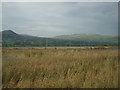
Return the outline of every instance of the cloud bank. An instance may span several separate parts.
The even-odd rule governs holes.
[[[2,5],[2,16],[3,14],[2,20],[3,18],[2,25],[4,30],[9,29],[11,29],[16,32],[22,34],[26,34],[36,36],[44,37],[48,37],[60,35],[76,34],[87,33],[93,33],[109,35],[117,35],[118,33],[118,3],[116,2],[91,2],[46,2],[15,2],[4,2]]]

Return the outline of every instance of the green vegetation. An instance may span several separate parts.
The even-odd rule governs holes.
[[[6,47],[4,48],[3,49],[3,74],[2,72],[3,78],[2,76],[3,84],[3,88],[117,88],[118,86],[118,54],[117,49],[109,47]]]

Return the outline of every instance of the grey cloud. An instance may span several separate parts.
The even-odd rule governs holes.
[[[118,20],[117,15],[118,15],[117,8],[117,2],[109,2],[105,3],[95,2],[72,2],[56,3],[52,2],[48,3],[40,3],[26,2],[23,2],[19,3],[3,3],[3,29],[14,29],[14,31],[23,34],[28,34],[38,36],[48,36],[46,37],[52,36],[68,34],[83,33],[93,33],[104,34],[117,35],[118,28],[117,24]]]

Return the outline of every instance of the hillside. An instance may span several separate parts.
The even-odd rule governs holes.
[[[2,41],[3,41],[2,45],[5,46],[37,46],[44,45],[45,41],[47,38],[43,38],[31,36],[18,34],[14,32],[11,30],[4,30],[6,31],[2,31]]]
[[[68,40],[81,41],[79,40],[85,41],[89,41],[87,42],[93,41],[97,42],[95,41],[103,42],[117,42],[118,38],[117,36],[104,35],[94,34],[74,34],[72,35],[66,35],[56,36],[53,38],[59,39]]]
[[[2,46],[67,46],[69,42],[70,41],[62,40],[55,39],[49,38],[37,37],[33,36],[25,35],[18,34],[14,32],[11,30],[6,30],[1,32],[2,34]]]
[[[38,37],[33,36],[25,35],[18,34],[14,32],[11,30],[5,30],[1,32],[0,33],[2,33],[2,45],[5,46],[106,46],[117,45],[117,37],[113,36],[109,36],[94,34],[79,34],[67,35],[57,36],[52,38]]]

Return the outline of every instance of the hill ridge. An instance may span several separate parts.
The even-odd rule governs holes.
[[[57,38],[55,37],[50,38],[33,36],[24,35],[18,34],[14,32],[11,30],[4,30],[6,31],[2,31],[2,38],[3,42],[2,45],[5,46],[86,46],[105,45],[105,46],[108,45],[117,45],[117,37],[107,36],[99,35],[93,34],[95,35],[88,35],[90,34],[85,35],[77,34],[70,35],[58,36]]]

